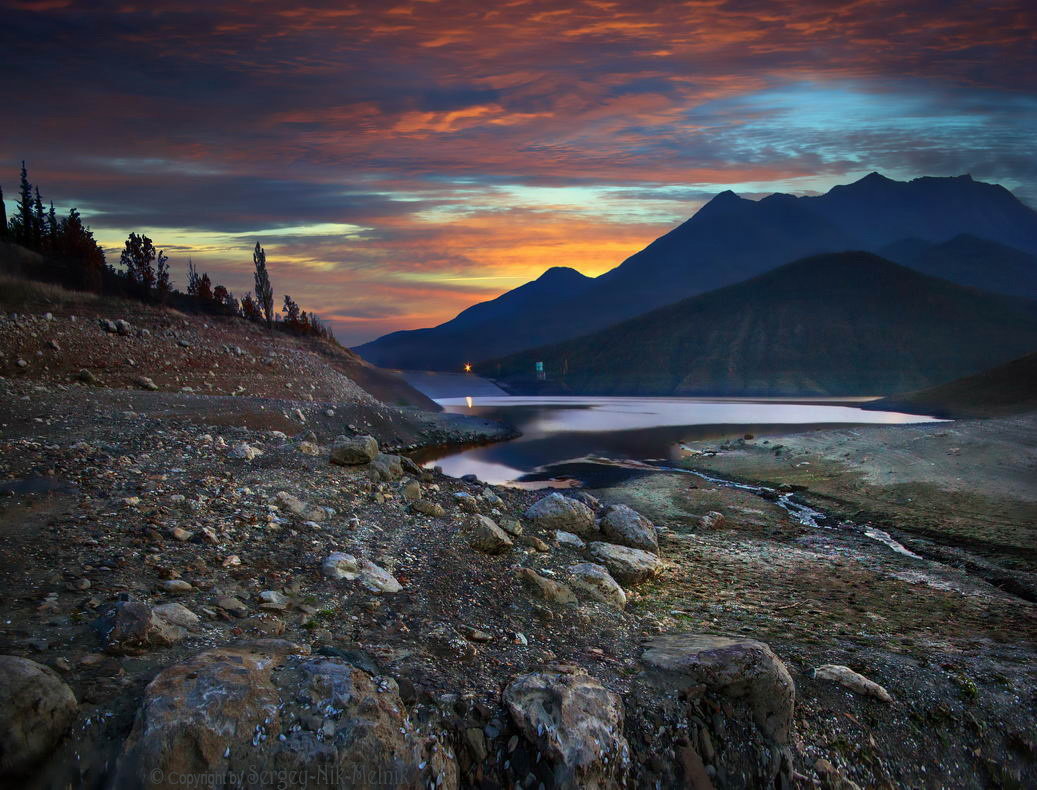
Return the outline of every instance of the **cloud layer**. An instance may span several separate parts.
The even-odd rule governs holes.
[[[250,286],[250,246],[259,238],[267,248],[276,290],[331,318],[341,339],[354,344],[391,330],[438,323],[473,301],[494,296],[554,265],[572,265],[591,275],[604,271],[695,210],[709,193],[729,188],[745,193],[822,190],[876,169],[894,176],[959,174],[1001,182],[1034,204],[1037,192],[1031,133],[1037,126],[1033,3],[919,0],[647,2],[636,0],[375,3],[151,0],[147,3],[14,0],[1,3],[0,50],[5,51],[5,121],[0,131],[0,183],[13,191],[18,159],[28,158],[32,176],[61,205],[77,204],[111,248],[130,230],[147,230],[184,269],[188,255],[238,292]]]

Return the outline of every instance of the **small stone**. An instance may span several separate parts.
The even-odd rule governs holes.
[[[178,526],[175,526],[169,531],[173,539],[181,542],[185,542],[191,539],[194,533],[191,532]]]
[[[577,598],[570,588],[566,585],[544,577],[529,568],[518,568],[516,574],[526,587],[539,597],[548,602],[566,604],[577,603]]]
[[[579,536],[569,532],[561,530],[555,530],[555,541],[561,545],[567,545],[581,550],[585,548],[586,544]]]
[[[873,697],[887,703],[893,702],[893,698],[884,687],[843,665],[824,665],[817,668],[814,673],[814,678],[837,682],[852,691],[859,694]]]
[[[228,457],[238,459],[249,461],[253,460],[263,452],[245,442],[240,442],[231,449],[228,453]]]
[[[335,580],[345,579],[346,580],[353,580],[357,578],[359,574],[359,564],[356,558],[352,555],[340,552],[336,552],[329,555],[324,561],[322,565],[322,572],[325,577]]]
[[[158,390],[158,387],[150,377],[142,376],[136,379],[137,385],[143,389],[153,391]]]
[[[299,452],[305,455],[314,456],[318,456],[322,454],[322,449],[316,443],[309,441],[303,441],[299,443],[298,448]]]
[[[181,579],[172,579],[163,581],[159,585],[164,592],[175,594],[190,593],[194,589],[192,585],[186,581]]]
[[[715,511],[711,511],[700,518],[700,522],[703,528],[708,529],[716,529],[724,526],[726,520],[724,515],[722,513]]]
[[[625,592],[604,566],[592,563],[580,563],[569,567],[571,585],[578,593],[582,593],[592,599],[621,609],[625,607],[627,600]]]
[[[442,517],[446,515],[446,511],[442,506],[437,503],[432,502],[426,499],[418,499],[411,504],[411,509],[419,513],[433,517]]]

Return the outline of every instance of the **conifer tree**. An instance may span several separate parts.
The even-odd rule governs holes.
[[[266,259],[265,252],[257,241],[253,255],[255,268],[254,278],[256,299],[265,319],[268,328],[272,327],[274,312],[274,302],[273,291],[266,266]]]
[[[40,252],[44,251],[44,240],[46,236],[46,217],[40,192],[37,185],[35,188],[35,197],[33,202],[32,233],[33,249]]]
[[[60,228],[56,215],[53,201],[51,201],[47,218],[47,231],[46,235],[47,241],[46,247],[51,254],[56,254],[58,251],[58,244]]]
[[[33,227],[33,201],[32,186],[28,180],[25,162],[23,160],[21,170],[19,196],[17,203],[17,214],[14,220],[15,226],[14,241],[28,247],[32,247]]]
[[[0,189],[0,240],[6,240],[8,236],[8,222],[6,212],[6,207],[3,198],[2,186]]]

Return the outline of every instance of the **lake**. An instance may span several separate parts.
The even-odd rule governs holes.
[[[785,399],[597,397],[536,397],[492,395],[442,398],[437,400],[447,411],[488,417],[511,425],[523,435],[515,439],[490,445],[434,451],[418,458],[429,465],[440,465],[446,474],[457,477],[472,473],[484,482],[538,487],[572,484],[576,479],[587,484],[604,483],[600,476],[619,473],[586,460],[593,456],[636,461],[679,459],[681,442],[729,440],[749,434],[758,437],[825,428],[872,424],[901,424],[936,421],[928,416],[860,409],[861,399]]]

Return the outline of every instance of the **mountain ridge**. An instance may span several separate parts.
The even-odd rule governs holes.
[[[685,298],[739,282],[804,256],[850,250],[877,251],[913,235],[925,246],[946,241],[966,232],[1029,254],[1037,253],[1037,214],[1000,185],[978,182],[967,176],[898,181],[873,173],[851,184],[834,187],[825,195],[798,197],[778,192],[754,202],[725,189],[689,218],[603,274],[557,290],[542,283],[542,277],[492,300],[472,307],[438,327],[391,334],[356,348],[365,359],[382,366],[458,369],[466,362],[476,362],[587,334]],[[469,324],[473,309],[483,320]],[[975,285],[975,270],[965,279]]]
[[[864,251],[825,254],[797,260],[749,280],[689,298],[579,338],[484,363],[477,370],[518,390],[604,395],[727,395],[731,394],[816,395],[880,395],[917,389],[969,374],[1037,347],[1037,302],[988,293],[924,275]],[[537,382],[532,372],[534,361],[544,361],[549,383]]]

